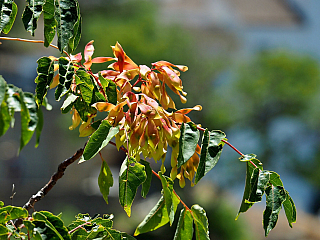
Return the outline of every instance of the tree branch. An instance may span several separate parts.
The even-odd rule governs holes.
[[[73,156],[63,161],[63,162],[59,164],[57,172],[52,175],[51,178],[48,183],[29,199],[29,201],[22,207],[28,210],[32,209],[34,205],[34,204],[42,199],[53,187],[56,183],[64,174],[64,172],[68,166],[74,162],[82,156],[84,149],[85,148],[80,148]]]

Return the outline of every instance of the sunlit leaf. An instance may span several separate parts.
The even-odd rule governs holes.
[[[6,102],[2,102],[0,106],[0,136],[4,135],[6,133],[10,126],[11,119],[8,106]]]
[[[72,62],[63,57],[60,57],[59,60],[59,83],[55,92],[55,99],[58,101],[60,101],[61,97],[65,95],[69,90],[73,79],[74,72],[74,68]]]
[[[46,0],[44,6],[43,4],[43,8],[44,28],[44,46],[47,47],[50,45],[54,38],[56,30],[56,22],[54,17],[55,9],[54,0]]]
[[[126,158],[123,162],[120,170],[119,177],[119,200],[121,205],[124,209],[129,217],[131,216],[131,206],[136,194],[137,190],[137,189],[146,179],[145,167],[131,158]]]
[[[283,187],[283,184],[281,179],[280,178],[279,174],[275,173],[277,172],[270,171],[270,183],[274,186],[279,186]]]
[[[98,179],[98,184],[101,192],[107,204],[108,204],[108,200],[109,190],[113,185],[113,177],[110,169],[107,163],[103,158],[99,176]]]
[[[69,40],[73,37],[74,33],[74,27],[76,23],[78,20],[78,16],[77,1],[75,0],[55,0],[55,19],[57,23],[57,27],[58,45],[60,52],[62,53],[64,49],[68,46],[69,42]]]
[[[296,221],[296,208],[294,203],[287,190],[286,192],[285,190],[286,194],[286,199],[283,203],[283,205],[288,222],[290,227],[292,228],[292,223],[295,223]]]
[[[20,89],[15,86],[11,84],[8,84],[7,87],[7,101],[6,101],[8,105],[10,117],[11,117],[11,126],[13,129],[15,121],[14,114],[16,112],[17,112],[21,111],[21,107],[20,100],[18,93],[18,92],[22,90]]]
[[[21,91],[20,90],[19,95],[21,107],[21,129],[20,144],[19,153],[25,145],[30,141],[35,129],[37,124],[37,120],[31,118],[31,115],[28,109],[28,107],[32,108],[32,116],[37,118],[37,111],[35,112],[36,114],[34,114],[34,109],[36,109],[36,103],[33,104],[32,99],[29,98],[25,96],[25,94]],[[28,127],[31,126],[31,128]]]
[[[0,33],[4,30],[6,26],[11,25],[11,27],[13,23],[12,20],[14,21],[16,13],[16,6],[13,0],[0,0]],[[8,30],[7,32],[3,31],[8,34]],[[9,31],[11,28],[10,26],[10,28]]]
[[[92,102],[92,94],[94,87],[94,85],[91,78],[92,78],[90,74],[83,70],[78,70],[76,73],[76,81],[77,87],[80,91],[83,99],[87,104],[91,104]]]
[[[253,172],[253,170],[257,167],[261,170],[263,170],[261,162],[257,159],[255,158],[251,158],[251,160],[246,161],[246,174],[245,187],[242,202],[237,216],[236,217],[236,221],[241,213],[245,212],[255,203],[248,202],[247,200],[249,199],[251,191],[251,179]]]
[[[112,80],[104,78],[99,71],[99,80],[104,88],[105,89],[108,100],[108,102],[114,104],[112,105],[116,105],[117,103],[117,96],[116,85]]]
[[[147,233],[145,232],[153,231],[168,223],[169,222],[169,218],[167,210],[165,203],[164,196],[161,196],[160,200],[157,203],[151,210],[147,216],[144,219],[138,226],[135,231],[134,236],[136,236],[142,233]],[[173,197],[173,201],[174,211],[176,211],[177,207],[180,202],[180,200],[174,195]]]
[[[71,93],[67,95],[67,97],[64,102],[61,108],[62,113],[67,113],[71,110],[74,103],[77,99],[78,97],[80,97],[75,95]]]
[[[42,8],[45,2],[45,0],[27,0],[28,5],[25,8],[22,16],[22,20],[24,24],[25,29],[29,32],[30,32],[33,37],[34,35],[34,31],[36,30],[37,26],[37,22],[42,12]]]
[[[282,203],[285,201],[286,197],[286,193],[283,187],[279,186],[268,186],[265,191],[266,195],[266,208],[263,214],[263,226],[265,231],[265,235],[266,237],[269,233],[275,226],[277,222],[279,213],[280,213]]]
[[[12,2],[12,6],[10,16],[9,22],[6,23],[4,28],[2,30],[3,33],[8,34],[10,31],[15,21],[18,10],[18,8],[15,2],[13,0]],[[1,11],[0,15],[1,15],[0,19],[2,20],[2,13],[3,8],[1,6]],[[2,21],[0,21],[0,34],[1,32]],[[5,16],[3,20],[4,21],[3,24],[7,20]],[[7,2],[11,2],[9,1],[8,1]],[[5,2],[7,1],[3,1]]]
[[[33,220],[34,218],[33,224],[35,225],[35,229],[34,230],[40,233],[41,237],[44,239],[54,239],[67,240],[71,240],[71,238],[68,232],[68,230],[64,225],[63,221],[57,216],[56,216],[49,212],[45,211],[41,211],[39,212],[35,212],[32,214]]]
[[[151,185],[152,175],[152,170],[150,166],[150,163],[141,159],[139,162],[143,165],[145,166],[145,170],[147,178],[146,179],[144,183],[143,181],[141,192],[142,197],[146,198],[147,195],[149,191]]]
[[[35,78],[35,83],[37,83],[36,90],[36,101],[39,107],[40,107],[42,103],[44,98],[46,95],[52,81],[54,73],[54,63],[50,58],[46,57],[43,57],[37,60],[38,65],[37,69],[38,75],[36,79]]]
[[[180,128],[179,151],[178,159],[178,163],[177,167],[180,167],[192,157],[195,152],[198,142],[200,135],[199,131],[194,123],[190,122],[186,123],[182,123],[182,124]]]
[[[26,218],[28,215],[28,211],[25,209],[20,207],[10,206],[6,206],[1,208],[0,209],[0,223],[5,223],[11,220],[13,220],[19,218]]]
[[[217,163],[220,157],[222,151],[223,145],[222,143],[221,145],[221,140],[227,136],[222,132],[220,131],[212,131],[210,132],[206,129],[203,136],[201,150],[200,160],[199,164],[195,178],[195,183],[199,182],[201,178],[207,174]]]
[[[93,133],[88,142],[84,150],[83,157],[84,155],[84,160],[88,160],[94,157],[100,150],[106,146],[109,142],[119,131],[119,127],[112,127],[112,126],[107,120],[103,120],[99,126],[99,128]]]
[[[174,215],[175,213],[173,203],[173,181],[169,177],[163,176],[161,172],[159,172],[159,174],[161,181],[163,190],[164,200],[165,198],[165,203],[169,217],[170,226],[171,226],[174,220]]]
[[[208,221],[205,210],[203,208],[196,204],[197,205],[193,205],[191,209],[192,213],[192,216],[195,227],[194,228],[195,232],[196,240],[210,240],[209,236]]]
[[[193,235],[193,219],[191,214],[190,211],[189,211],[184,208],[181,211],[178,223],[175,234],[174,239],[175,240],[179,240],[192,239]]]

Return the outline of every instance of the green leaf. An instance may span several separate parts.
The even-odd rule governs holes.
[[[25,209],[20,207],[10,206],[7,206],[0,208],[0,224],[8,222],[8,221],[20,218],[26,218],[28,215],[28,211]]]
[[[159,174],[162,185],[166,208],[167,208],[167,212],[169,216],[170,226],[171,226],[174,220],[174,215],[175,213],[173,203],[173,183],[172,179],[162,175],[161,171],[160,170]]]
[[[0,34],[4,28],[12,21],[13,15],[11,15],[15,12],[13,12],[14,4],[13,0],[0,0]]]
[[[149,191],[151,185],[152,175],[152,170],[150,166],[150,163],[141,159],[139,162],[143,165],[144,165],[146,174],[147,177],[145,182],[142,185],[141,194],[143,198],[147,198],[146,197]]]
[[[252,161],[250,160],[256,159],[257,156],[254,154],[247,154],[245,155],[244,155],[239,158],[241,160],[239,161],[245,162]]]
[[[40,140],[40,136],[42,131],[44,121],[43,118],[43,114],[41,108],[38,108],[38,112],[37,113],[38,117],[38,121],[36,129],[36,142],[35,147],[37,148],[39,144]]]
[[[57,23],[58,49],[59,47],[60,52],[62,53],[64,49],[68,46],[69,40],[73,37],[74,33],[74,27],[76,23],[78,20],[78,16],[77,1],[75,0],[55,0],[55,19]]]
[[[192,213],[192,217],[194,222],[195,228],[195,232],[196,240],[210,240],[209,236],[208,223],[208,219],[207,219],[205,210],[203,208],[196,204],[197,205],[193,205],[191,209]]]
[[[182,124],[180,128],[179,151],[178,159],[178,163],[177,167],[179,168],[180,167],[190,159],[195,152],[198,142],[200,135],[199,131],[194,123],[190,122],[186,123],[182,123]]]
[[[5,98],[6,93],[7,85],[6,81],[3,79],[2,75],[0,75],[0,104],[2,103]]]
[[[116,85],[112,80],[104,78],[99,71],[99,80],[101,84],[104,88],[109,102],[115,105],[117,104],[117,94]]]
[[[4,205],[4,202],[2,201],[0,201],[0,207],[1,209]]]
[[[53,79],[54,71],[54,61],[47,57],[43,57],[37,60],[38,65],[37,69],[38,75],[36,79],[35,78],[35,83],[37,83],[36,90],[36,101],[39,107],[42,105],[43,100],[46,95],[51,83]]]
[[[121,205],[124,209],[129,217],[131,216],[131,206],[136,194],[137,190],[137,189],[146,179],[145,167],[131,158],[126,158],[123,162],[120,170],[119,177],[119,200]]]
[[[279,213],[280,213],[282,203],[285,201],[286,197],[286,193],[283,187],[281,186],[268,186],[265,191],[266,195],[266,208],[263,214],[263,226],[265,231],[265,235],[266,237],[269,233],[275,226],[277,222]]]
[[[184,208],[181,211],[177,227],[174,238],[174,240],[179,240],[192,239],[193,235],[193,219],[191,214],[190,211],[189,211]]]
[[[223,145],[224,144],[220,141],[227,136],[223,132],[219,131],[212,131],[210,132],[206,129],[203,136],[201,150],[199,166],[198,165],[197,172],[195,178],[195,183],[197,184],[203,176],[205,176],[217,163],[220,157],[222,151]]]
[[[36,231],[40,233],[42,238],[47,239],[49,239],[72,240],[68,232],[68,230],[64,225],[63,221],[58,217],[49,212],[45,211],[42,211],[38,212],[34,212],[32,216],[33,216],[34,220],[33,223],[35,226]]]
[[[153,231],[168,223],[169,222],[169,218],[167,210],[165,203],[164,196],[161,196],[161,197],[157,204],[153,207],[149,213],[144,219],[138,226],[135,231],[134,236],[136,236],[142,233],[147,233],[145,232]],[[174,212],[175,210],[176,212],[177,207],[180,202],[180,201],[174,194],[173,199]]]
[[[236,221],[241,213],[246,212],[254,203],[246,201],[249,199],[251,191],[251,179],[253,172],[253,171],[256,167],[260,169],[261,170],[263,170],[262,165],[260,161],[254,157],[255,158],[251,158],[251,160],[246,161],[246,174],[245,187],[242,202],[237,216],[236,217]],[[246,156],[248,155],[243,155]]]
[[[34,31],[36,30],[37,26],[37,22],[42,12],[42,8],[45,2],[45,0],[27,0],[28,5],[25,8],[22,16],[22,20],[24,24],[26,31],[30,32],[33,37],[34,35]]]
[[[266,170],[261,171],[259,168],[255,168],[253,171],[251,178],[250,185],[251,183],[251,192],[249,198],[247,202],[251,203],[260,202],[267,186],[269,182],[270,176],[270,172]]]
[[[60,101],[61,97],[65,95],[69,90],[73,79],[74,72],[74,68],[72,62],[63,57],[60,57],[59,60],[59,83],[55,92],[55,99],[58,101]]]
[[[21,89],[11,84],[8,84],[7,87],[7,102],[6,100],[9,109],[9,113],[11,118],[11,126],[13,129],[15,121],[14,114],[16,112],[21,111],[21,106],[20,102],[19,93],[17,93],[21,91]]]
[[[285,190],[286,194],[286,199],[283,203],[283,205],[288,222],[290,227],[292,228],[292,223],[295,223],[296,221],[296,208],[294,203],[287,190],[286,192]]]
[[[84,155],[84,160],[88,160],[94,157],[100,150],[106,146],[109,142],[119,131],[119,127],[112,127],[112,126],[107,120],[103,120],[99,126],[99,128],[93,133],[88,142],[84,150],[83,157]]]
[[[76,49],[79,43],[81,36],[81,31],[82,19],[80,14],[80,10],[78,2],[76,2],[77,6],[77,10],[78,16],[77,22],[75,23],[73,32],[73,36],[74,37],[70,38],[68,46],[68,52],[71,53]]]
[[[109,190],[113,185],[113,177],[110,169],[108,165],[105,160],[102,159],[102,163],[99,176],[98,179],[98,183],[99,187],[104,199],[108,205],[108,200]]]
[[[280,178],[279,174],[275,173],[277,172],[270,171],[270,183],[274,186],[279,186],[283,187],[283,184]]]
[[[76,73],[76,81],[77,87],[80,91],[83,99],[86,103],[91,105],[92,101],[92,100],[94,85],[92,81],[92,76],[83,70],[78,70]]]
[[[47,47],[50,45],[54,38],[56,30],[56,22],[54,17],[55,9],[54,0],[46,0],[44,6],[43,4],[43,8],[44,28],[44,46]]]
[[[19,95],[21,106],[21,131],[20,142],[20,146],[19,153],[25,145],[30,141],[35,130],[37,125],[38,120],[37,111],[37,107],[34,99],[32,94],[30,93],[23,93],[20,89]]]
[[[5,26],[2,31],[4,32],[2,33],[8,34],[10,31],[13,25],[16,18],[17,12],[18,12],[18,8],[15,2],[12,1],[12,8],[9,21]],[[0,32],[1,34],[1,29]]]
[[[9,234],[8,230],[4,225],[0,224],[0,239],[3,240],[1,239],[6,240],[8,239],[8,232]]]
[[[63,104],[61,108],[62,112],[63,113],[67,113],[71,110],[74,103],[77,99],[80,96],[77,96],[71,93],[69,93]]]
[[[78,97],[74,103],[73,105],[78,112],[80,116],[81,119],[86,122],[88,121],[88,116],[97,113],[97,110],[95,108],[91,107],[91,105],[87,103],[80,97]],[[74,77],[77,78],[77,76]]]

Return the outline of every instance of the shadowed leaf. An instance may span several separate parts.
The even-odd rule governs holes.
[[[34,35],[34,31],[36,30],[37,26],[37,22],[42,12],[42,8],[45,3],[45,0],[27,0],[28,5],[25,8],[22,16],[22,20],[24,24],[26,31],[30,32],[33,37]]]
[[[195,231],[196,240],[210,240],[209,236],[208,223],[208,219],[207,219],[205,210],[197,204],[192,206],[191,210],[193,214],[192,215],[195,227],[194,229]]]
[[[103,158],[99,176],[98,179],[98,184],[101,192],[107,204],[108,204],[108,200],[109,190],[113,185],[113,177],[110,169],[107,163]]]
[[[174,239],[175,240],[179,240],[192,239],[193,235],[193,219],[191,214],[190,211],[189,211],[184,208],[181,211],[178,223],[175,234]]]

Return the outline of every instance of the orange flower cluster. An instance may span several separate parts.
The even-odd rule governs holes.
[[[172,147],[171,162],[172,169],[170,174],[173,179],[178,178],[182,187],[184,186],[184,177],[188,178],[192,181],[199,162],[200,146],[192,158],[182,166],[179,174],[177,174],[177,160],[179,153],[180,123],[192,121],[186,114],[193,110],[199,111],[203,108],[199,105],[192,108],[177,110],[174,102],[167,92],[167,87],[180,97],[181,102],[185,104],[187,93],[183,91],[182,82],[180,78],[180,71],[186,71],[189,69],[185,66],[177,65],[164,61],[159,61],[152,64],[152,69],[145,65],[137,66],[126,54],[119,43],[112,47],[114,58],[108,57],[92,58],[94,50],[93,40],[86,45],[84,53],[85,61],[82,66],[87,70],[90,70],[92,63],[100,63],[115,60],[108,66],[109,70],[104,70],[100,72],[101,76],[114,82],[117,87],[117,104],[115,105],[109,102],[96,102],[92,106],[101,112],[108,112],[107,120],[114,126],[119,126],[120,131],[116,136],[116,144],[118,149],[123,145],[128,151],[128,155],[139,161],[141,153],[144,157],[153,158],[155,161],[162,160],[162,164],[161,171],[165,171],[163,163],[165,159],[168,146]],[[83,133],[79,133],[83,136],[89,135],[93,132],[90,123],[94,116],[90,116],[88,121],[82,123],[81,127]],[[69,129],[73,129],[79,125],[80,121],[79,115],[75,109],[73,109],[73,124]],[[82,58],[81,53],[71,57],[73,62],[80,65]],[[93,74],[98,84],[100,84],[98,74]]]

